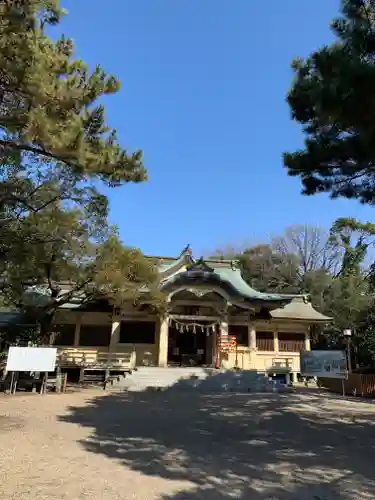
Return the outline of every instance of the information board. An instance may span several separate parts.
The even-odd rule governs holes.
[[[316,350],[310,351],[301,351],[300,356],[300,372],[302,376],[323,377],[329,378],[346,379],[347,377],[347,360],[345,351],[341,350],[330,350],[326,351]]]
[[[6,371],[45,372],[51,372],[55,370],[57,352],[57,348],[41,347],[15,347],[13,346],[9,348],[6,369]]]
[[[218,344],[221,351],[229,353],[230,352],[235,352],[237,348],[237,340],[235,335],[223,335],[218,338]]]

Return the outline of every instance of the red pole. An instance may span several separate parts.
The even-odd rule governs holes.
[[[215,363],[215,369],[219,369],[220,368],[219,357],[219,352],[217,352]]]

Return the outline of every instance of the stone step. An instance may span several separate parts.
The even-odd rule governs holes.
[[[132,374],[114,384],[113,390],[141,391],[149,389],[174,390],[197,390],[201,392],[270,392],[280,385],[270,380],[264,374],[253,371],[243,371],[221,370],[198,368],[172,368],[142,367]]]

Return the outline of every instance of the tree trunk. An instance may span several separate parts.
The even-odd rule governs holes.
[[[54,322],[56,311],[55,309],[48,311],[41,317],[39,321],[40,329],[40,337],[42,345],[49,345],[53,344],[54,339],[52,338],[53,336],[52,327]]]

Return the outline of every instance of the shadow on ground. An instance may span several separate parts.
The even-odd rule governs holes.
[[[162,500],[226,500],[232,498],[244,500],[283,499],[287,500],[322,499],[369,500],[375,498],[375,427],[369,406],[363,403],[346,402],[337,397],[328,398],[310,394],[210,394],[166,391],[157,393],[152,392],[105,395],[92,400],[89,406],[70,407],[68,414],[60,417],[62,421],[92,428],[91,438],[80,443],[86,450],[118,460],[125,466],[149,476],[157,476],[174,481],[182,481],[191,485],[173,496],[164,496]]]

